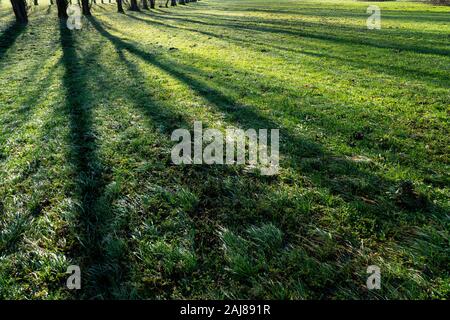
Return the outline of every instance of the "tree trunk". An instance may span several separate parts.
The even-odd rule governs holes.
[[[37,6],[39,5],[38,0],[34,0],[34,5]]]
[[[81,0],[82,6],[82,11],[83,15],[87,16],[91,16],[90,8],[89,4],[89,0]]]
[[[185,0],[179,0],[179,4],[185,5],[185,3],[186,5]]]
[[[130,10],[133,11],[140,11],[139,6],[138,8],[137,0],[130,0]]]
[[[150,2],[150,8],[153,9],[155,8],[155,0],[149,0]]]
[[[118,13],[124,13],[123,7],[122,4],[122,0],[117,0],[117,5]]]
[[[67,10],[68,4],[67,0],[56,0],[57,9],[58,13],[58,17],[61,19],[64,19],[68,17],[67,14]]]
[[[147,0],[142,0],[142,8],[146,10],[150,10],[149,9],[148,5]]]
[[[171,6],[177,6],[177,1],[175,0],[171,0]]]
[[[50,0],[50,5],[54,5],[54,0]]]
[[[28,22],[27,9],[25,0],[11,0],[11,2],[16,19],[17,22],[20,23],[26,23]]]

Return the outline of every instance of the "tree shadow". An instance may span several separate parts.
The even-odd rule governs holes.
[[[362,14],[356,16],[360,25],[351,25],[340,23],[328,22],[324,22],[297,20],[275,19],[266,17],[252,16],[247,17],[243,16],[228,16],[215,14],[195,13],[183,13],[177,12],[165,11],[161,14],[155,14],[156,18],[175,20],[180,19],[190,19],[189,23],[207,23],[210,21],[225,23],[233,23],[237,22],[248,25],[255,25],[263,24],[273,27],[277,27],[295,31],[304,31],[309,28],[323,28],[338,27],[339,32],[345,32],[358,33],[362,31],[367,32],[365,21],[368,15]],[[372,37],[378,36],[382,39],[388,36],[403,38],[405,35],[405,30],[386,30],[382,29],[375,32],[365,34]],[[442,41],[443,36],[441,33],[413,30],[408,30],[408,34],[413,34],[417,37],[426,38],[427,41],[432,40]],[[321,17],[326,16],[325,14],[320,14],[313,17]],[[192,20],[194,19],[201,19],[199,20]]]
[[[38,75],[39,68],[36,67],[31,73],[27,74],[27,78],[31,82],[35,84],[35,86],[32,91],[28,92],[26,98],[21,103],[21,107],[16,109],[12,110],[8,113],[8,117],[5,117],[2,122],[3,129],[5,130],[2,134],[2,139],[6,139],[11,135],[19,128],[25,126],[28,121],[32,119],[36,110],[36,106],[35,106],[39,99],[43,98],[43,92],[48,89],[51,83],[51,78],[53,74],[55,67],[52,68],[46,76],[42,79],[38,80]]]
[[[65,107],[70,123],[71,149],[70,158],[74,165],[75,197],[78,203],[77,215],[77,225],[72,227],[77,242],[72,249],[70,255],[81,266],[83,281],[83,289],[79,296],[81,298],[108,299],[127,296],[132,296],[132,288],[127,287],[124,280],[130,266],[128,252],[122,252],[125,256],[117,257],[111,257],[107,247],[111,237],[119,238],[119,234],[125,231],[115,229],[114,220],[115,212],[113,208],[114,196],[109,193],[107,187],[113,180],[112,168],[104,165],[98,155],[98,143],[93,123],[93,106],[96,102],[96,98],[86,86],[93,73],[111,77],[111,73],[99,63],[92,67],[92,55],[95,49],[81,49],[77,46],[76,33],[67,29],[63,23],[60,25],[61,43],[63,54],[61,62],[65,70],[63,78],[67,102]],[[108,88],[130,101],[148,117],[158,124],[162,134],[167,135],[180,126],[189,127],[187,120],[181,113],[169,112],[167,108],[151,99],[152,95],[141,82],[136,85],[125,86],[119,81],[109,81]],[[139,69],[135,65],[128,61],[123,52],[117,51],[120,60],[128,71],[131,78],[144,78]],[[145,103],[139,98],[142,94],[146,95]],[[89,22],[96,21],[91,17],[86,17]],[[89,31],[90,26],[84,26]]]
[[[347,118],[346,113],[357,111],[350,108],[340,113],[335,112],[331,113],[324,112],[318,115],[313,111],[308,111],[304,108],[298,109],[295,112],[291,110],[282,108],[281,110],[288,113],[292,116],[294,112],[299,119],[310,118],[314,119],[319,118],[317,126],[320,127],[320,131],[324,132],[328,135],[338,132],[342,135],[350,137],[354,132],[354,127],[348,125],[345,121]],[[303,100],[303,95],[309,92],[295,87],[294,90],[283,88],[283,94],[288,93],[290,97],[295,97],[298,102]],[[321,97],[317,97],[312,100],[316,105],[322,105],[333,106],[336,110],[342,108],[342,104],[335,101],[330,101]],[[243,90],[231,82],[223,81],[225,82],[217,83],[217,87],[226,88],[228,92],[240,92]],[[395,70],[389,72],[388,67],[382,66],[386,68],[380,68],[376,71],[399,76],[393,71],[397,70],[401,71],[403,68],[392,68]],[[305,54],[321,57],[332,58],[333,56],[325,54],[301,50]],[[388,147],[397,150],[402,150],[403,146],[401,144],[390,142]],[[279,88],[264,83],[262,86],[267,90],[276,92]],[[357,63],[349,65],[356,67],[360,67],[365,69],[375,67],[370,64],[367,66]],[[129,14],[128,17],[136,20],[145,22],[151,25],[151,21],[139,18]],[[254,81],[258,81],[261,77],[246,70],[244,74],[249,75],[253,74]],[[186,71],[190,74],[199,74],[198,70],[191,70],[189,67],[185,66]],[[369,126],[365,125],[360,127],[360,130],[369,132],[373,129]],[[208,80],[208,83],[217,82],[217,80],[208,79],[210,74],[203,74],[202,77]],[[226,64],[225,68],[230,71],[239,72],[233,68],[231,64]],[[433,79],[428,81],[436,86],[438,82],[446,79]],[[186,52],[186,58],[196,60],[196,57]],[[416,167],[416,165],[411,163],[409,166],[419,170],[426,169],[422,167]],[[379,126],[383,126],[385,130],[389,130],[389,125],[380,123]],[[378,149],[381,153],[386,148],[382,146],[378,146]],[[411,80],[413,75],[417,76],[422,74],[419,72],[415,75],[413,70],[411,72]],[[253,46],[258,41],[254,40],[249,46]],[[221,62],[220,68],[224,68],[225,62]],[[163,23],[158,22],[155,24],[164,27]],[[432,78],[433,74],[426,74]],[[218,64],[214,61],[210,62],[214,64]],[[333,131],[328,129],[333,127]]]
[[[258,12],[278,15],[279,14],[283,14],[305,16],[326,16],[336,18],[343,18],[368,17],[365,14],[365,9],[362,5],[360,12],[356,11],[352,11],[346,8],[337,8],[333,6],[314,7],[309,5],[302,7],[297,11],[292,10],[272,9],[260,9],[252,7],[247,9],[234,7],[230,8],[224,7],[220,10],[238,12]],[[383,9],[383,17],[388,19],[397,20],[402,20],[430,22],[448,22],[448,15],[444,13],[436,12],[431,13],[422,11],[408,11],[408,15],[399,15],[399,11]],[[367,4],[371,4],[371,1],[366,1]]]
[[[121,270],[120,264],[107,264],[104,245],[104,231],[108,226],[110,219],[111,198],[105,192],[105,187],[108,183],[108,169],[103,166],[97,153],[98,143],[93,123],[94,100],[88,86],[88,80],[90,72],[95,72],[89,64],[88,58],[79,56],[75,32],[68,29],[62,21],[59,28],[62,51],[61,62],[64,68],[63,83],[66,95],[65,109],[69,120],[71,144],[70,159],[74,167],[75,192],[74,196],[78,204],[75,214],[77,220],[73,225],[76,241],[70,256],[81,266],[83,281],[83,289],[79,297],[101,299],[111,297],[111,291],[120,286]]]
[[[217,23],[213,22],[216,18],[212,15],[206,15],[205,13],[204,17],[208,19],[207,22],[183,17],[183,18],[168,17],[165,19],[176,20],[181,22],[201,24],[207,26],[213,26],[255,32],[268,33],[276,35],[281,34],[289,35],[297,37],[307,38],[321,40],[338,44],[362,45],[384,49],[389,49],[419,53],[425,54],[429,54],[446,56],[450,56],[450,50],[447,49],[433,48],[417,45],[408,45],[397,42],[386,41],[386,38],[367,38],[367,33],[364,33],[364,37],[356,37],[352,34],[344,36],[339,35],[321,33],[314,31],[307,31],[295,29],[276,28],[272,26],[266,26],[245,24],[235,20],[231,20],[227,23]]]
[[[155,14],[153,19],[170,20],[177,20],[183,23],[182,19],[188,19],[190,24],[198,24],[211,22],[224,24],[237,23],[247,26],[256,26],[263,25],[267,27],[285,30],[292,32],[329,35],[352,40],[361,40],[361,44],[374,43],[380,43],[382,46],[388,38],[390,44],[401,44],[406,43],[411,47],[421,46],[425,40],[428,45],[427,48],[431,48],[441,46],[447,42],[444,34],[440,33],[415,30],[393,29],[368,30],[366,27],[366,16],[362,16],[359,25],[351,25],[333,22],[311,21],[276,19],[272,19],[257,17],[238,17],[234,18],[213,14],[200,14],[192,13],[188,14],[178,13],[167,13],[163,15]],[[246,31],[249,33],[254,33],[254,31]],[[223,26],[218,26],[218,28],[223,28]]]
[[[83,265],[89,272],[87,297],[102,298],[111,297],[111,290],[120,285],[128,266],[117,266],[108,261],[102,248],[102,240],[108,227],[107,213],[102,213],[106,208],[110,209],[110,200],[104,195],[106,180],[102,176],[106,170],[100,167],[96,153],[96,139],[92,132],[92,110],[81,103],[82,99],[91,99],[90,94],[82,89],[88,75],[74,77],[79,64],[72,34],[62,35],[69,30],[61,30],[64,55],[63,60],[66,72],[63,80],[69,95],[67,106],[74,143],[72,157],[77,169],[78,198],[80,199],[80,249]],[[396,182],[379,176],[372,172],[372,168],[336,156],[315,141],[299,136],[291,130],[281,126],[282,140],[287,144],[279,150],[289,159],[285,164],[290,169],[298,171],[312,180],[315,185],[329,190],[333,194],[339,195],[350,206],[356,209],[361,215],[361,219],[369,218],[374,220],[377,227],[373,232],[380,230],[383,234],[396,229],[400,223],[391,214],[399,210],[393,202],[367,206],[355,205],[359,197],[367,196],[384,198],[390,190],[396,187]],[[138,44],[123,40],[107,31],[103,23],[89,16],[88,20],[95,30],[114,46],[115,52],[137,85],[144,83],[145,75],[127,56],[129,54],[175,78],[211,104],[215,110],[226,115],[226,123],[246,128],[280,128],[279,122],[263,115],[253,106],[240,104],[234,99],[223,92],[222,88],[235,89],[225,82],[219,82],[209,79],[207,73],[190,65],[180,63],[172,59],[166,59],[141,49]],[[277,182],[276,178],[270,179],[248,176],[238,175],[232,170],[210,166],[178,166],[182,182],[187,186],[199,188],[202,193],[220,201],[224,178],[234,175],[236,179],[244,180],[245,185],[252,189],[252,183],[257,181],[269,186]],[[128,89],[116,84],[113,88],[145,113],[151,121],[162,126],[164,135],[169,136],[172,129],[192,125],[192,119],[182,112],[176,112],[152,98],[152,93],[144,87]],[[209,216],[211,209],[221,204],[202,198],[195,214],[196,238],[196,249],[200,257],[214,250],[218,251],[218,246],[211,246],[208,237],[216,237],[211,227],[205,227],[205,223],[220,218]],[[231,215],[219,223],[226,226],[236,224],[248,225],[266,221],[264,216]],[[352,179],[362,179],[368,183],[369,187],[364,189],[352,185]],[[139,91],[149,99],[143,104],[141,99],[137,98]],[[300,225],[282,224],[285,229],[300,228]],[[424,211],[410,213],[411,222]],[[205,184],[211,178],[215,179],[217,185]],[[83,181],[87,176],[90,181],[88,186]],[[107,75],[108,71],[101,67],[101,72]],[[260,189],[259,196],[268,192]],[[347,237],[344,241],[353,241]],[[130,263],[126,259],[123,264]]]
[[[127,15],[129,18],[143,22],[152,25],[157,25],[163,27],[167,27],[172,29],[185,30],[192,32],[219,39],[225,39],[229,42],[235,44],[240,45],[244,48],[253,48],[266,51],[270,48],[276,50],[308,55],[311,56],[345,62],[348,65],[356,68],[376,70],[377,72],[398,77],[403,77],[409,80],[413,78],[420,78],[420,81],[424,81],[436,85],[444,85],[441,83],[450,81],[450,76],[443,74],[442,75],[431,72],[396,66],[391,64],[386,65],[382,63],[368,62],[367,61],[363,62],[359,60],[326,53],[303,49],[296,49],[285,46],[281,46],[274,44],[274,42],[266,43],[260,42],[255,39],[249,40],[231,36],[224,33],[207,31],[201,30],[197,28],[192,28],[184,26],[182,28],[169,24],[157,21],[144,19],[137,17],[134,15]],[[145,12],[139,13],[148,16]],[[410,77],[405,77],[406,74]]]
[[[10,24],[7,28],[0,36],[0,58],[1,60],[9,48],[13,45],[19,36],[26,30],[27,26],[23,24],[15,23]]]
[[[321,145],[307,138],[300,137],[289,129],[281,127],[280,133],[287,146],[281,146],[280,153],[289,158],[288,165],[298,170],[302,170],[302,174],[319,179],[313,179],[314,182],[340,196],[350,203],[359,197],[385,197],[387,192],[396,188],[397,182],[380,177],[372,172],[371,167],[342,158],[337,157]],[[186,85],[199,95],[205,99],[219,111],[226,114],[226,122],[245,129],[252,128],[280,128],[280,124],[269,118],[260,114],[253,106],[240,104],[214,87],[210,86],[211,81],[206,73],[191,66],[182,65],[174,61],[166,62],[150,53],[145,52],[136,46],[113,35],[109,32],[95,19],[91,19],[91,23],[100,34],[105,37],[120,51],[126,51],[157,67]],[[384,224],[390,213],[398,209],[394,203],[387,203],[369,209],[374,215],[373,217],[380,226]],[[353,179],[367,181],[367,187],[357,189],[352,183]],[[215,84],[219,88],[232,88],[224,82]],[[310,159],[317,159],[318,163],[311,165]]]

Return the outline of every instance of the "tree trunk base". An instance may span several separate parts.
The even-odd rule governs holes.
[[[25,0],[11,0],[11,2],[16,19],[16,22],[19,23],[24,24],[28,23],[28,19],[26,3]]]

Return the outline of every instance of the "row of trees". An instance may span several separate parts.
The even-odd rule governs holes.
[[[117,11],[120,13],[124,13],[123,5],[124,1],[125,3],[131,11],[140,11],[140,8],[147,10],[155,8],[156,0],[140,0],[140,6],[137,0],[116,0],[117,6]],[[28,11],[29,7],[26,0],[10,0],[16,19],[17,23],[28,23]],[[73,0],[50,0],[50,4],[52,5],[56,2],[57,9],[59,18],[67,18],[67,8],[69,4],[72,4]],[[90,16],[92,12],[90,11],[92,3],[96,3],[96,0],[76,0],[78,5],[81,7],[83,15]],[[169,1],[171,6],[176,6],[178,3],[184,5],[190,2],[195,2],[198,0],[166,0],[165,6],[169,8]],[[38,5],[38,0],[33,0],[34,5]],[[100,1],[104,4],[103,0]],[[111,0],[109,0],[110,4]]]

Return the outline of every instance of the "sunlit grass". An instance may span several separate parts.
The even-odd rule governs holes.
[[[70,33],[56,18],[56,8],[43,4],[31,13],[29,26],[12,28],[10,8],[2,7],[0,20],[0,298],[220,298],[444,298],[448,293],[449,234],[448,117],[450,77],[449,7],[403,2],[371,2],[382,9],[382,30],[366,30],[367,2],[333,1],[223,1],[209,0],[171,8],[118,15],[113,4],[94,5],[92,18],[83,20],[83,30]],[[205,127],[281,128],[281,175],[266,178],[238,166],[174,166],[170,159],[172,130],[182,127],[192,130],[194,121],[202,121]],[[65,289],[66,269],[71,263],[82,266],[82,290],[76,293]],[[366,267],[374,264],[381,266],[382,291],[366,290]]]

